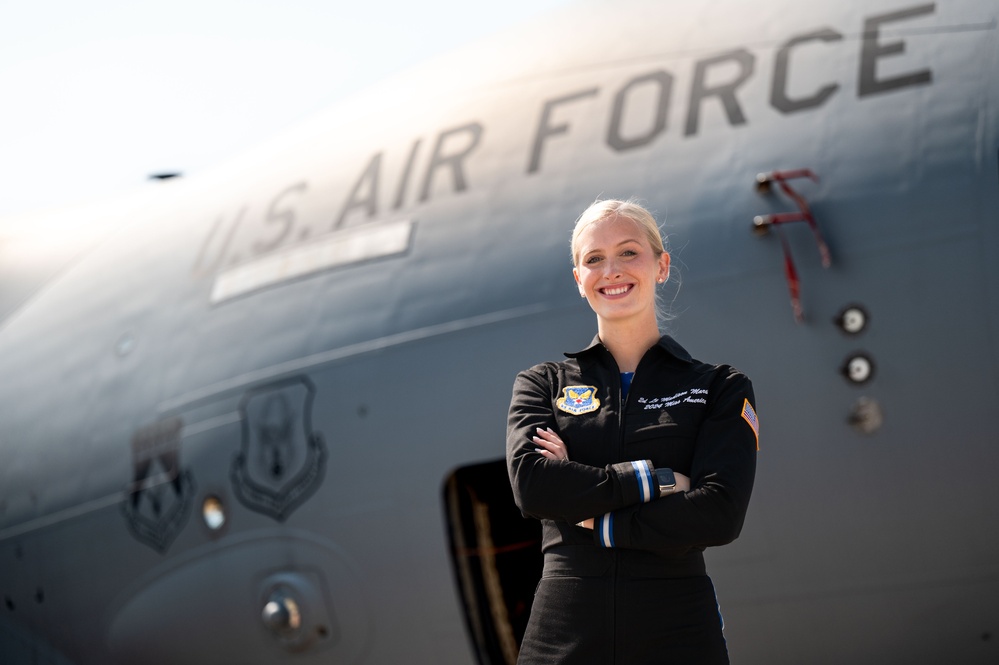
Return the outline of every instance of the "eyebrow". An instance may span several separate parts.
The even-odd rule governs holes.
[[[622,246],[630,243],[634,243],[641,244],[639,238],[628,238],[616,244],[614,248],[618,248]],[[586,257],[594,253],[604,251],[603,248],[595,248],[587,251],[582,254],[581,257]]]

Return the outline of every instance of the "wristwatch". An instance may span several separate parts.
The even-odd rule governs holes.
[[[668,468],[656,468],[655,473],[658,481],[659,489],[659,499],[676,492],[676,482],[674,474],[672,470]]]

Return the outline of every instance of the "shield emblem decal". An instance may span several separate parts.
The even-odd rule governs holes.
[[[240,404],[242,439],[241,451],[234,458],[230,473],[236,495],[243,505],[282,522],[320,486],[325,471],[326,451],[321,434],[312,430],[311,411],[315,388],[305,376],[294,379],[264,386],[246,393]]]
[[[122,512],[131,531],[137,539],[160,552],[165,552],[189,517],[195,487],[191,471],[180,466],[180,435],[184,422],[178,417],[172,417],[139,429],[132,438],[133,478],[122,504]]]

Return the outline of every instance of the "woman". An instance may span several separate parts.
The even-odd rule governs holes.
[[[577,221],[572,237],[573,273],[580,292],[597,315],[597,337],[582,351],[566,354],[569,360],[538,365],[517,375],[508,419],[507,462],[515,499],[523,514],[543,520],[544,570],[520,653],[520,664],[575,664],[728,663],[728,656],[713,587],[704,570],[703,548],[732,542],[741,531],[753,484],[759,437],[751,381],[732,367],[697,362],[669,336],[661,336],[658,328],[656,286],[668,278],[670,261],[653,216],[633,202],[610,200],[593,203]]]

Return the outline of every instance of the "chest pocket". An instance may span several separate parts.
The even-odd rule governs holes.
[[[652,409],[629,413],[626,417],[624,440],[626,444],[646,440],[651,438],[688,436],[695,434],[702,416],[701,409],[686,407],[673,407],[675,408]]]
[[[666,466],[683,472],[688,468],[692,456],[700,423],[704,414],[703,409],[689,406],[683,406],[629,413],[626,419],[624,431],[624,445],[627,455],[632,459],[651,459],[656,466]]]

